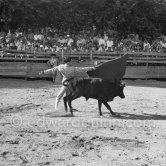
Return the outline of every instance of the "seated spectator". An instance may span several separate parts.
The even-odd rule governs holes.
[[[57,42],[56,47],[56,52],[58,52],[62,50],[61,43],[59,42]]]
[[[67,39],[66,39],[61,35],[58,40],[58,41],[61,45],[62,46],[65,44],[63,43],[67,43]]]
[[[63,48],[64,51],[68,51],[67,43],[64,43]]]
[[[17,50],[17,47],[14,42],[11,42],[10,45],[9,49],[12,49]]]

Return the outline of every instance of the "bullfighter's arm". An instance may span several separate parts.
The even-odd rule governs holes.
[[[44,74],[48,74],[52,73],[57,70],[58,70],[58,66],[56,66],[56,67],[42,71],[39,72],[39,75]]]
[[[82,67],[82,69],[84,72],[94,70],[96,68],[94,67]]]

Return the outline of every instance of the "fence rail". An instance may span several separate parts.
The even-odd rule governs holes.
[[[90,51],[86,52],[62,52],[64,51],[56,53],[60,58],[60,62],[62,60],[64,56],[69,56],[73,58],[73,59],[77,59],[80,55],[84,60],[85,61],[78,63],[75,61],[73,61],[73,65],[76,66],[90,66],[94,65],[94,63],[96,60],[99,64],[118,57],[124,54],[124,53],[128,53],[129,57],[127,61],[127,66],[126,73],[124,77],[127,78],[141,78],[145,79],[152,78],[166,78],[166,54],[162,53],[148,52],[94,52]],[[34,78],[39,77],[37,73],[41,70],[49,68],[48,67],[46,63],[50,57],[51,53],[53,52],[38,52],[26,51],[6,50],[0,50],[0,75],[3,76],[26,77]],[[46,77],[52,77],[50,76],[43,76]]]

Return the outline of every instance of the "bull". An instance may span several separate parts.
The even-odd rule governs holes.
[[[125,84],[114,82],[116,83],[112,83],[108,81],[104,80],[100,78],[69,78],[63,82],[63,85],[68,87],[67,90],[66,96],[63,98],[64,102],[65,110],[67,111],[68,108],[67,105],[69,106],[71,114],[73,115],[72,106],[72,101],[80,97],[85,97],[87,101],[90,98],[98,100],[98,103],[99,115],[102,116],[101,107],[103,103],[113,116],[117,115],[112,111],[110,105],[106,102],[113,101],[114,98],[118,96],[121,98],[125,98],[124,92],[123,92],[125,85]]]

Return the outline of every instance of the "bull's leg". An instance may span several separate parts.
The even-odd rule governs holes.
[[[72,104],[71,105],[72,100],[68,99],[68,101],[67,99],[70,110],[72,117],[73,115]]]
[[[68,96],[67,99],[68,104],[70,109],[70,111],[73,117],[73,111],[71,102],[76,99],[80,97],[81,96],[75,95],[70,95],[72,96]]]
[[[98,99],[98,103],[99,115],[102,116],[101,108],[102,104],[103,103],[99,100]]]
[[[116,115],[112,110],[110,106],[107,102],[103,102],[103,103],[110,112],[112,115]]]
[[[69,89],[66,89],[66,95],[63,99],[65,108],[66,113],[68,111],[67,100],[68,102],[68,97],[71,96],[71,91],[70,93]]]
[[[68,111],[67,102],[68,98],[67,100],[67,96],[66,95],[63,99],[65,108],[66,113]]]

